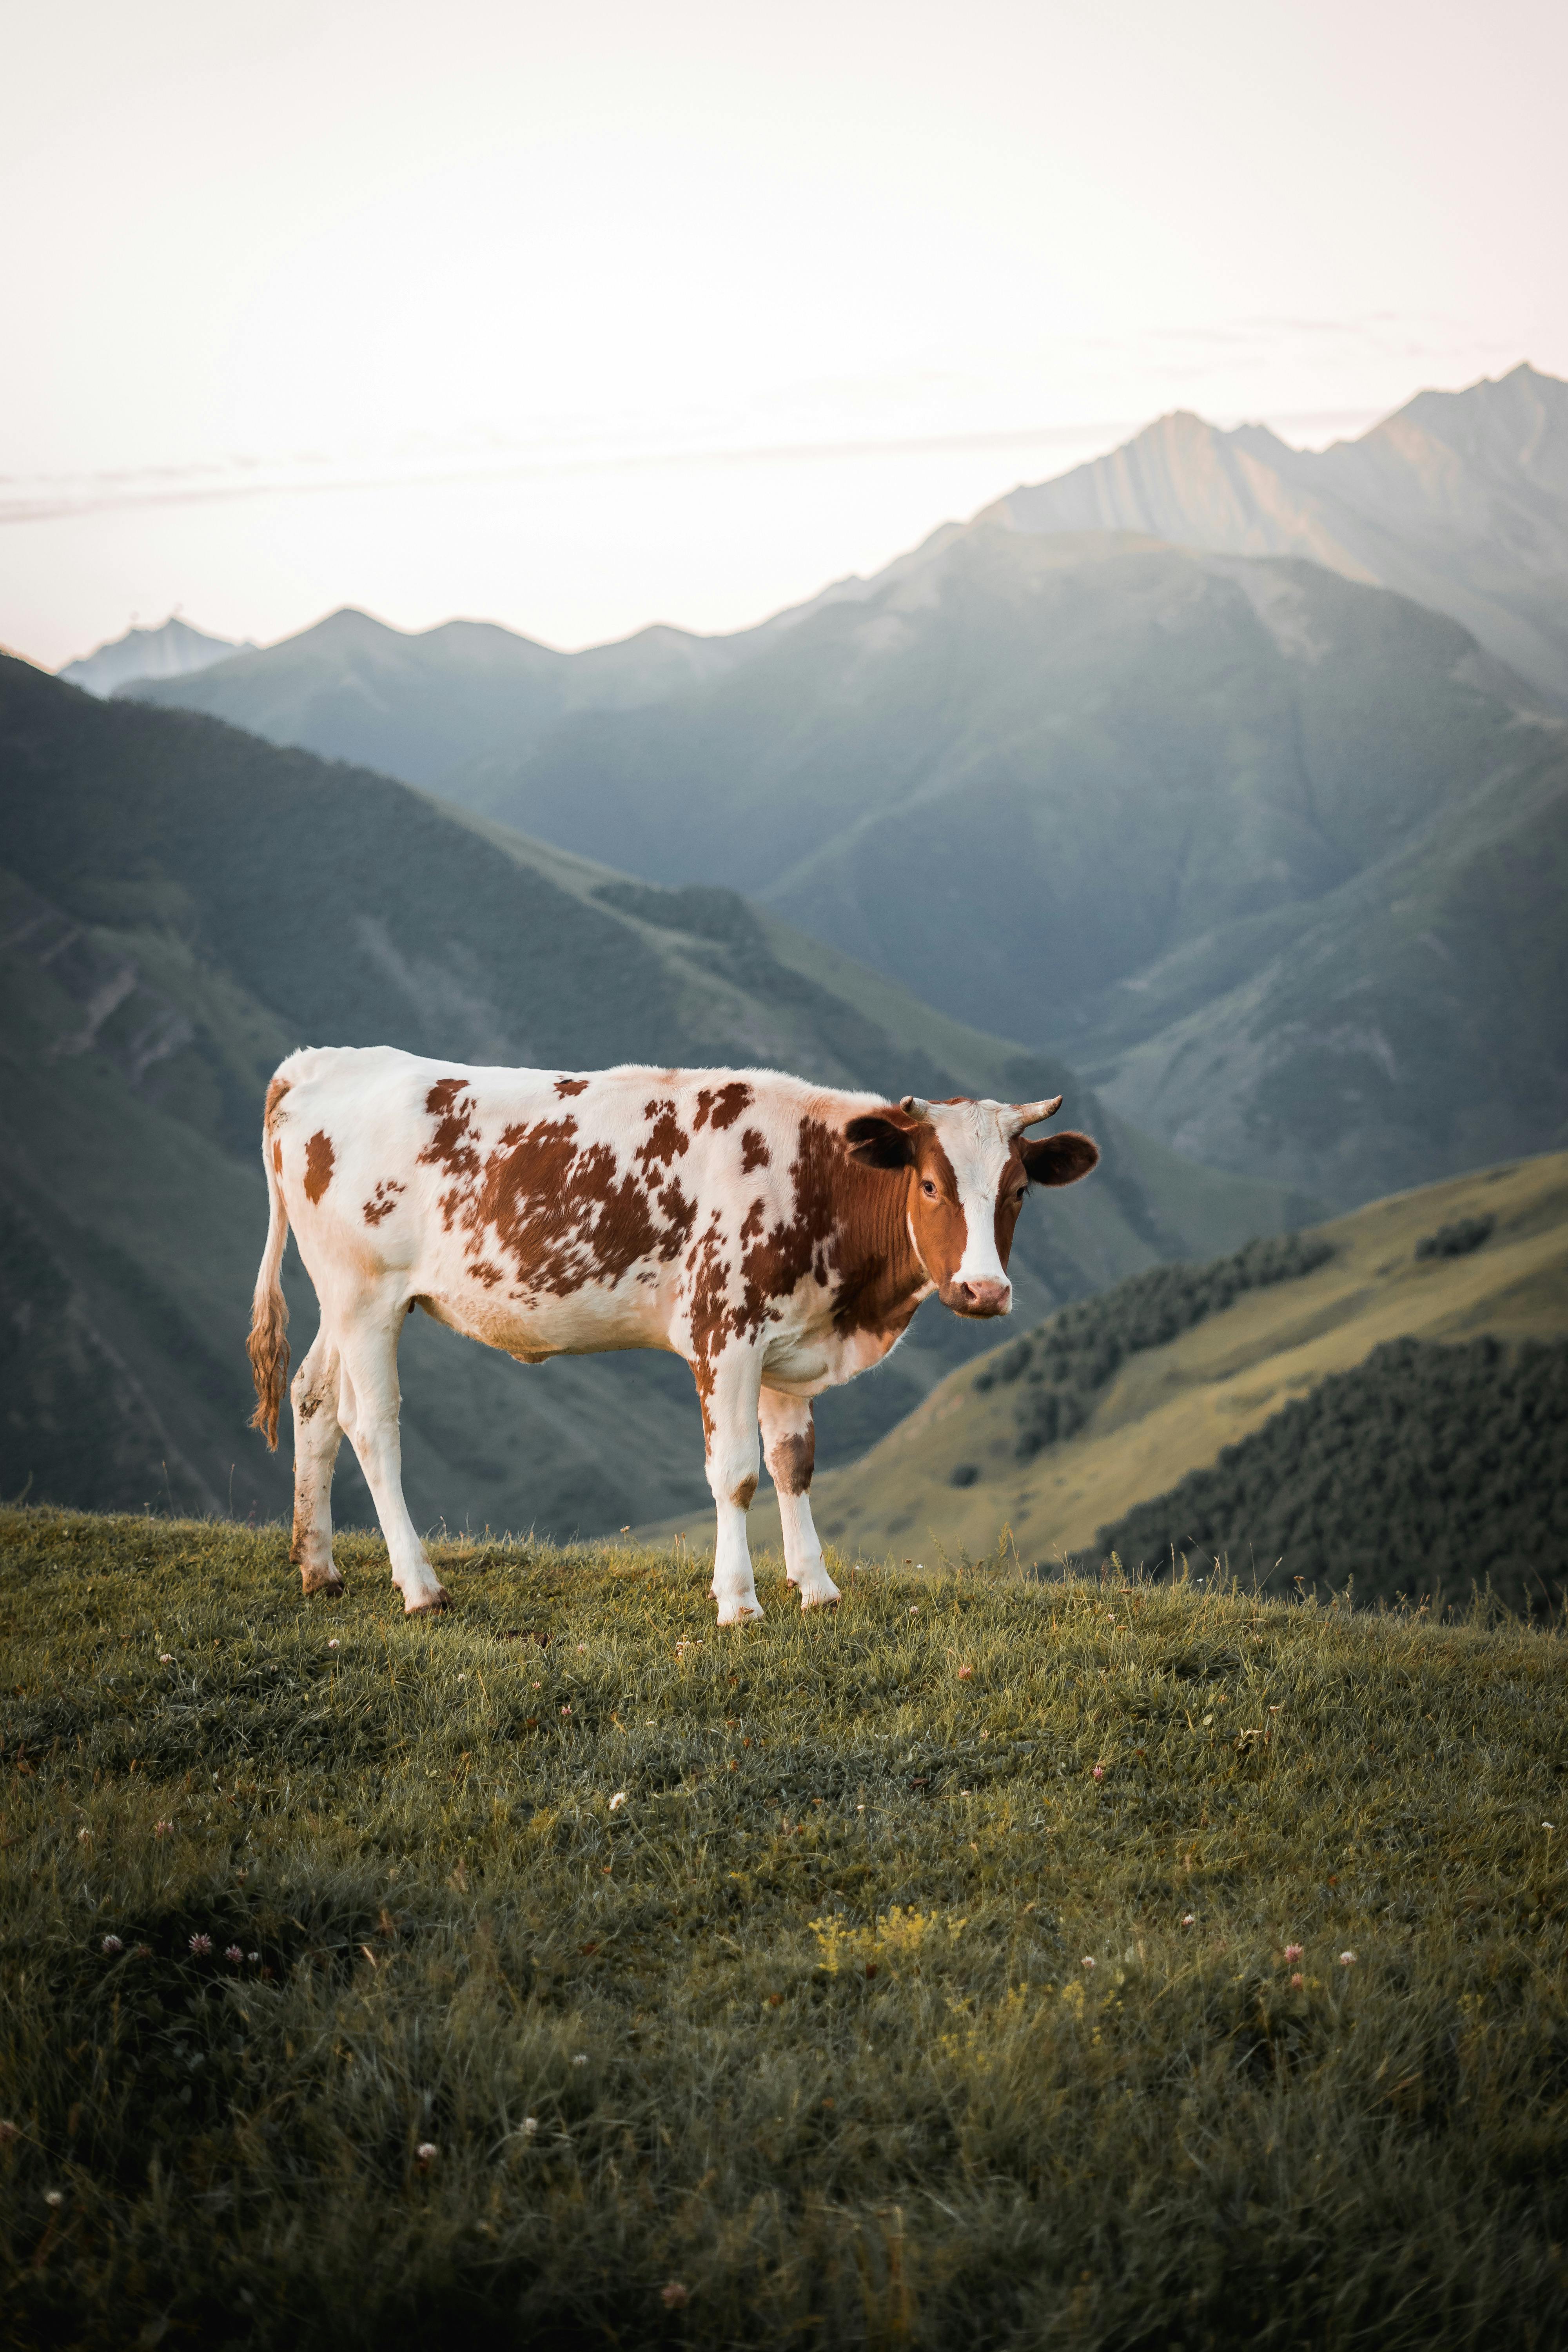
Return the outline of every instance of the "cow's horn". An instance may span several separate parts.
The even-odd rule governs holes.
[[[908,1116],[919,1123],[923,1123],[928,1117],[930,1107],[928,1102],[910,1094],[900,1098],[899,1108]]]
[[[1009,1124],[1012,1134],[1016,1135],[1032,1125],[1052,1117],[1061,1107],[1063,1097],[1058,1096],[1034,1103],[1012,1106]]]

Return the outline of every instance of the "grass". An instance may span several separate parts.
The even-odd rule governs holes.
[[[473,2344],[1120,2347],[1561,2344],[1568,2316],[1568,1966],[1563,1958],[1563,1642],[1555,1630],[1261,1601],[1234,1590],[842,1571],[844,1606],[805,1618],[766,1580],[766,1622],[720,1635],[692,1564],[649,1548],[442,1547],[455,1614],[405,1623],[373,1538],[343,1538],[344,1599],[303,1604],[278,1529],[18,1511],[0,1516],[4,1768],[0,2242],[6,2339],[14,2344],[359,2347],[445,2327]]]

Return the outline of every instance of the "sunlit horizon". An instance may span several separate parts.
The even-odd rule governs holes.
[[[663,622],[706,633],[744,627],[848,574],[873,572],[944,522],[1111,448],[1167,411],[1266,424],[1300,446],[1352,436],[1427,387],[1458,388],[1521,362],[1568,375],[1568,301],[1556,253],[1558,122],[1568,22],[1537,0],[1503,0],[1481,50],[1405,0],[1247,9],[1240,0],[1200,0],[1179,24],[1131,1],[1094,12],[992,0],[960,22],[934,7],[802,5],[784,26],[690,0],[654,19],[617,0],[590,17],[458,0],[438,26],[406,4],[213,13],[168,0],[135,20],[92,0],[65,21],[39,11],[19,26],[0,111],[0,202],[26,228],[0,260],[15,358],[0,433],[0,641],[52,667],[174,610],[215,635],[271,643],[347,604],[411,630],[476,616],[571,649]]]

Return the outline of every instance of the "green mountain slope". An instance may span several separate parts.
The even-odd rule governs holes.
[[[946,1019],[722,892],[662,893],[454,813],[387,779],[276,749],[204,718],[87,698],[19,662],[0,662],[0,987],[8,1115],[0,1137],[0,1269],[16,1349],[0,1392],[0,1490],[129,1505],[283,1509],[288,1470],[247,1433],[243,1338],[266,1216],[258,1147],[262,1091],[277,1059],[300,1042],[388,1043],[460,1058],[589,1067],[620,1060],[763,1063],[896,1092],[1033,1095],[1060,1089],[1105,1145],[1105,1176],[1027,1227],[1016,1259],[1020,1300],[1034,1314],[1143,1265],[1299,1220],[1303,1204],[1270,1189],[1202,1175],[1107,1115],[1067,1069]],[[603,1529],[703,1499],[697,1412],[684,1366],[657,1355],[567,1360],[527,1370],[416,1318],[405,1341],[405,1449],[411,1507],[425,1521]],[[824,1418],[828,1455],[856,1451],[888,1427],[984,1335],[928,1307],[889,1373],[848,1391]],[[315,1321],[306,1286],[291,1290],[303,1343]],[[347,1517],[369,1509],[344,1453]]]
[[[1511,1349],[1487,1337],[1461,1346],[1407,1339],[1383,1344],[1356,1370],[1333,1375],[1175,1488],[1100,1531],[1096,1549],[1135,1565],[1222,1559],[1277,1589],[1324,1580],[1369,1594],[1466,1594],[1472,1584],[1487,1584],[1508,1607],[1547,1612],[1568,1593],[1568,1340],[1525,1342]]]
[[[997,528],[959,535],[873,596],[820,609],[724,679],[635,717],[600,713],[558,729],[496,803],[513,823],[577,845],[611,835],[626,862],[659,879],[696,874],[745,889],[970,1022],[1016,1027],[1020,1003],[1089,1068],[1126,1117],[1211,1163],[1308,1184],[1345,1202],[1564,1139],[1568,1124],[1568,733],[1448,620],[1304,563],[1199,556],[1108,535],[1029,538]]]
[[[816,1481],[816,1515],[826,1538],[866,1552],[993,1553],[1005,1528],[1025,1563],[1095,1551],[1098,1535],[1210,1465],[1332,1377],[1352,1371],[1385,1342],[1554,1341],[1568,1335],[1568,1155],[1556,1154],[1397,1196],[1257,1253],[1251,1280],[1225,1266],[1147,1273],[1001,1347],[951,1376],[862,1460]],[[1421,1255],[1421,1244],[1472,1219],[1482,1235],[1477,1247]],[[761,1540],[775,1540],[776,1507],[769,1496],[753,1507]]]

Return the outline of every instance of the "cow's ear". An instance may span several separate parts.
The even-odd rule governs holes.
[[[1019,1149],[1030,1182],[1048,1186],[1058,1186],[1073,1183],[1088,1174],[1097,1165],[1100,1156],[1097,1145],[1081,1132],[1067,1131],[1053,1137],[1021,1142]]]
[[[880,1169],[894,1169],[913,1164],[915,1154],[910,1124],[896,1114],[861,1114],[848,1122],[845,1130],[849,1157],[861,1164]]]

